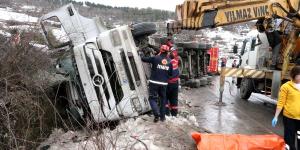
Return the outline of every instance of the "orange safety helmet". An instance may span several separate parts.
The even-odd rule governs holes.
[[[170,49],[169,46],[165,45],[162,45],[160,48],[160,53],[169,52]]]

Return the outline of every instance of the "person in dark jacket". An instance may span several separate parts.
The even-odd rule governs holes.
[[[225,59],[227,58],[221,58],[221,67],[223,67],[221,68],[226,67],[227,60]]]
[[[237,68],[237,60],[234,60],[232,64],[232,68]]]
[[[233,47],[233,53],[236,54],[238,53],[238,47],[236,42],[235,45]]]
[[[149,100],[154,116],[154,122],[158,122],[160,117],[160,121],[165,121],[165,107],[167,103],[166,94],[167,87],[169,78],[172,74],[173,69],[170,58],[168,58],[169,47],[166,45],[162,45],[160,49],[160,51],[159,55],[152,57],[142,57],[142,62],[147,62],[152,64],[150,80],[149,81]],[[159,98],[160,102],[160,110],[159,110],[157,102]]]
[[[270,46],[270,48],[272,51],[272,63],[270,67],[270,69],[275,70],[277,69],[277,65],[279,60],[279,54],[280,54],[282,38],[280,32],[276,30],[275,29],[275,24],[273,20],[269,19],[268,19],[265,24],[266,24],[265,26],[267,38]]]
[[[178,95],[179,79],[179,75],[180,75],[178,67],[179,60],[178,55],[178,53],[176,49],[172,48],[170,53],[171,63],[173,67],[172,75],[168,81],[167,92],[167,98],[168,102],[167,107],[168,112],[170,112],[172,116],[177,116],[178,112]]]
[[[234,60],[232,64],[232,68],[238,68],[237,64],[237,60]],[[236,80],[236,78],[234,77],[232,77],[232,83],[234,84]]]

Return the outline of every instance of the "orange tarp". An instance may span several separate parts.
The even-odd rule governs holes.
[[[284,140],[280,136],[274,135],[242,135],[236,134],[232,135],[216,134],[202,134],[197,132],[193,132],[192,136],[195,141],[197,145],[197,149],[200,150],[283,150],[285,149],[285,145]]]

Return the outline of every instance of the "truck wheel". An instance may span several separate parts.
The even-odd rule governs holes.
[[[240,97],[245,100],[248,100],[251,95],[252,91],[253,93],[254,86],[253,88],[253,83],[252,79],[243,78],[241,82],[240,89]]]
[[[132,26],[133,30],[132,29],[132,34],[135,39],[140,38],[138,37],[148,36],[152,34],[156,33],[157,29],[156,31],[156,25],[153,23],[140,23],[136,24]]]

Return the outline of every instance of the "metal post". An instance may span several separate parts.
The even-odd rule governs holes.
[[[225,81],[225,73],[224,75],[225,71],[225,67],[223,67],[221,68],[220,81],[220,86],[219,91],[220,93],[219,97],[219,101],[215,104],[218,106],[225,106],[225,103],[221,100],[223,100],[223,96]]]
[[[196,62],[197,66],[197,70],[196,73],[197,73],[197,77],[200,77],[200,55],[198,49],[196,52],[197,60],[196,58],[197,64]]]
[[[188,53],[188,59],[189,67],[188,65],[189,69],[189,76],[190,74],[189,78],[192,78],[193,74],[192,69],[192,51],[191,49]]]
[[[280,89],[281,83],[281,79],[284,77],[281,77],[281,71],[275,71],[274,69],[273,74],[272,80],[271,93],[271,98],[276,99],[278,98],[278,94]]]

